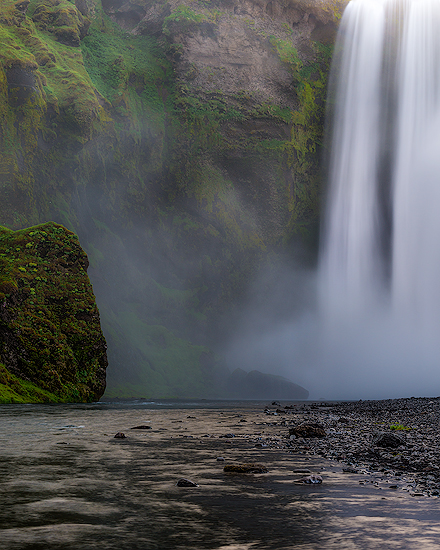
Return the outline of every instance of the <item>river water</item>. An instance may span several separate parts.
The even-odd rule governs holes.
[[[0,405],[0,545],[1,549],[134,549],[153,550],[186,549],[247,550],[318,549],[420,548],[426,550],[440,547],[439,499],[416,499],[378,490],[374,485],[360,487],[357,477],[342,474],[342,466],[313,457],[289,454],[281,444],[288,430],[280,421],[263,413],[265,403],[247,402],[180,402],[59,405]],[[224,463],[257,462],[268,466],[268,474],[228,475],[223,472]],[[323,485],[307,486],[295,484],[295,469],[305,467],[323,476]],[[195,481],[200,486],[192,488],[176,487],[176,481],[183,477]],[[131,430],[136,425],[151,425],[149,430]],[[116,432],[125,432],[127,439],[114,439]],[[260,441],[264,446],[270,438],[272,446],[255,447]],[[226,462],[216,461],[221,455]]]

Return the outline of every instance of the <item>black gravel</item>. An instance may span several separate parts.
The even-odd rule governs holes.
[[[416,397],[375,401],[337,402],[323,402],[291,405],[286,408],[268,406],[265,411],[268,416],[276,416],[270,424],[285,427],[284,439],[276,441],[267,441],[268,446],[282,446],[290,452],[318,456],[343,463],[346,474],[380,472],[391,483],[415,496],[440,496],[440,398],[417,398]],[[302,431],[291,429],[309,424],[322,426],[326,433],[325,437],[298,437],[294,434]]]

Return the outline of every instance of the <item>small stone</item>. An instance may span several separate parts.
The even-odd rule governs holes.
[[[114,437],[114,438],[123,439],[128,437],[123,433],[123,432],[118,432]]]
[[[133,427],[130,429],[145,430],[152,429],[151,426],[147,425],[140,425],[138,426]]]
[[[231,433],[227,433],[229,434],[220,435],[219,438],[234,438],[235,436],[235,434]]]
[[[225,458],[223,457],[217,457],[217,461],[220,462],[224,462],[225,460]]]
[[[357,469],[350,467],[346,467],[348,468],[344,468],[341,470],[345,473],[350,473],[355,474],[359,473]]]
[[[177,487],[197,487],[200,486],[196,483],[192,481],[185,478],[182,478],[178,480],[176,484]]]
[[[323,480],[321,476],[312,474],[312,475],[304,477],[300,479],[295,481],[296,483],[309,484],[322,484]]]

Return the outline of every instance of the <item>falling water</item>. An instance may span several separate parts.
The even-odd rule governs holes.
[[[331,148],[328,172],[329,182],[320,266],[321,299],[327,344],[326,358],[332,356],[339,369],[345,361],[353,371],[360,365],[362,371],[370,371],[376,383],[389,384],[399,378],[405,380],[407,391],[440,393],[440,283],[440,0],[351,0],[344,13],[336,46],[330,98]],[[349,369],[340,370],[339,382],[348,375]],[[437,387],[430,387],[435,375]],[[357,383],[364,384],[360,375]],[[341,350],[345,346],[345,360]]]

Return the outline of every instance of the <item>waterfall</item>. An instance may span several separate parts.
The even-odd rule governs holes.
[[[336,377],[341,364],[350,362],[377,379],[369,385],[390,383],[398,376],[416,391],[440,393],[440,379],[436,379],[437,387],[431,389],[430,382],[440,369],[440,206],[440,0],[351,0],[344,13],[335,50],[329,96],[330,142],[326,210],[323,224],[319,271],[321,311],[325,336],[323,346],[326,366]],[[340,370],[339,382],[347,374],[348,370]],[[358,384],[369,384],[360,376]]]
[[[330,192],[328,202],[328,212],[324,234],[325,244],[321,262],[325,287],[322,291],[329,301],[330,315],[341,307],[343,312],[362,310],[371,299],[372,292],[377,288],[380,269],[377,187],[376,183],[380,150],[380,82],[384,39],[385,19],[384,4],[379,1],[354,1],[348,5],[342,22],[336,49],[339,77],[336,88],[333,118],[332,154],[330,168]]]

